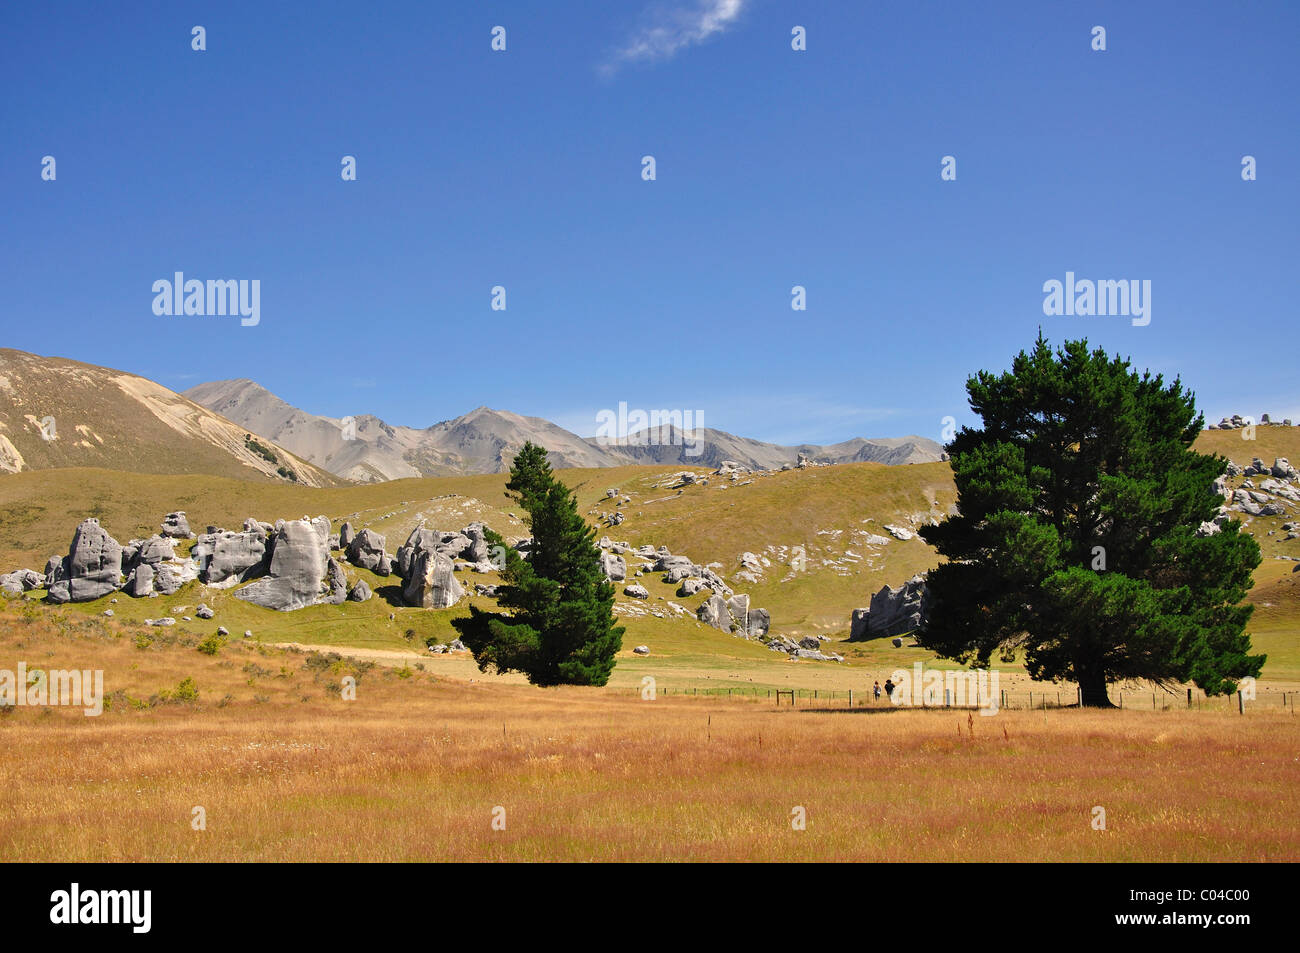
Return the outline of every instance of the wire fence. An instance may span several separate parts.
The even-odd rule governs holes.
[[[989,706],[990,699],[979,699],[976,704],[964,703],[946,691],[941,701],[902,706],[893,704],[882,689],[878,698],[872,689],[785,689],[750,686],[711,687],[668,687],[656,685],[654,694],[673,697],[727,698],[739,701],[756,701],[798,708],[893,708],[897,707],[955,709],[974,709]],[[1241,692],[1223,696],[1208,696],[1199,689],[1181,689],[1176,692],[1117,689],[1108,690],[1108,700],[1119,709],[1161,711],[1193,709],[1239,711],[1258,708],[1295,712],[1300,691],[1267,689],[1258,690],[1252,698]],[[1003,692],[998,692],[997,707],[1009,710],[1043,710],[1081,707],[1079,690],[1070,688]],[[628,690],[644,696],[645,687],[634,687]]]

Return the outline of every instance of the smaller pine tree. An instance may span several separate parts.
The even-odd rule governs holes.
[[[614,588],[601,571],[600,552],[594,541],[596,531],[581,518],[573,492],[554,476],[543,448],[528,441],[515,458],[506,490],[525,511],[534,540],[526,558],[490,529],[484,532],[489,545],[506,554],[498,600],[503,612],[486,612],[471,604],[469,617],[453,620],[453,624],[482,671],[521,672],[536,686],[571,684],[604,686],[611,674],[624,632],[613,616]]]

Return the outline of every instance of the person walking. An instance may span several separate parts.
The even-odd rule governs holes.
[[[887,697],[889,697],[892,703],[892,694],[895,687],[891,679],[888,678],[884,686],[884,691]]]
[[[881,692],[881,688],[880,684],[878,680],[876,680],[873,689],[874,700],[878,702],[880,700]]]

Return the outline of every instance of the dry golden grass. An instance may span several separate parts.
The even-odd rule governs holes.
[[[0,607],[0,669],[28,665],[103,669],[112,708],[96,719],[70,709],[14,709],[0,716],[0,855],[11,860],[1059,860],[1299,860],[1297,719],[1288,711],[1258,707],[1243,717],[1223,711],[1005,712],[990,718],[949,711],[775,709],[764,702],[667,696],[645,702],[627,689],[540,689],[494,681],[463,681],[410,669],[374,668],[360,672],[356,701],[342,701],[337,686],[354,662],[236,642],[212,658],[195,651],[195,636],[156,630],[152,644],[137,648],[135,630],[94,618],[29,611],[14,603]],[[199,688],[196,703],[149,705],[148,698],[190,676]],[[1107,809],[1107,831],[1092,830],[1092,807]],[[206,831],[190,828],[193,807],[206,809]],[[791,829],[796,805],[807,811],[807,830]],[[492,830],[493,808],[505,808],[506,830]]]

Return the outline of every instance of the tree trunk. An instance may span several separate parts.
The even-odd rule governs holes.
[[[1094,669],[1080,669],[1076,667],[1081,694],[1081,702],[1084,707],[1110,708],[1115,707],[1109,700],[1107,693],[1107,680],[1103,671]]]

